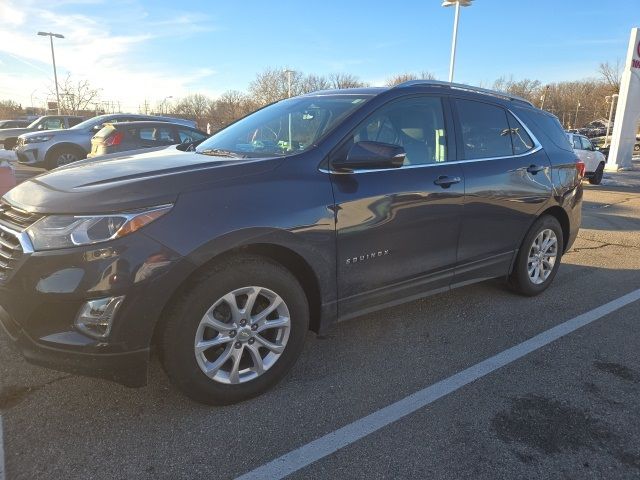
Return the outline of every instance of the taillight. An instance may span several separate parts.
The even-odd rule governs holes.
[[[106,146],[111,146],[120,145],[121,142],[123,137],[123,133],[121,132],[116,132],[116,133],[112,135],[105,139],[104,144]]]
[[[586,166],[584,162],[582,160],[578,159],[576,163],[576,168],[578,173],[578,177],[579,179],[583,179],[585,175],[586,170]]]

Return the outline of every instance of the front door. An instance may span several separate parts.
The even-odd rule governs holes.
[[[339,315],[342,319],[359,314],[381,305],[399,303],[407,298],[424,296],[427,291],[448,290],[455,264],[464,189],[464,178],[460,165],[446,162],[456,154],[448,103],[438,96],[424,95],[393,101],[381,107],[351,133],[333,157],[344,155],[353,144],[362,141],[372,141],[402,146],[407,153],[403,167],[378,170],[356,170],[351,173],[331,173],[336,205],[338,265]]]
[[[457,114],[463,160],[462,164],[466,182],[466,193],[464,203],[464,214],[460,238],[455,284],[462,284],[481,279],[507,275],[512,261],[521,241],[542,207],[552,197],[551,165],[545,153],[523,125],[511,113],[500,106],[477,101],[457,99],[454,103]]]

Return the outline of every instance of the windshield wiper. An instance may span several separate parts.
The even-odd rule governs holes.
[[[246,156],[229,150],[219,149],[204,149],[206,150],[196,151],[198,153],[206,155],[222,157],[237,158],[247,158]]]

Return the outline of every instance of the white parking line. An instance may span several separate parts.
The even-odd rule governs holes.
[[[4,452],[3,429],[2,415],[0,415],[0,480],[5,480],[5,471]]]
[[[383,428],[457,390],[555,341],[564,336],[640,299],[640,288],[628,294],[556,326],[454,375],[415,393],[403,399],[309,443],[239,477],[238,480],[269,479],[281,479]]]

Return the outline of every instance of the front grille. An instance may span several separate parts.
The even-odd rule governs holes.
[[[41,215],[25,211],[12,206],[6,202],[2,202],[0,205],[0,223],[10,229],[19,232],[23,231],[41,218]]]
[[[14,207],[3,201],[0,205],[0,283],[6,282],[9,278],[11,274],[17,267],[24,253],[19,237],[20,235],[24,235],[24,230],[37,221],[42,216],[37,214],[31,213]]]

